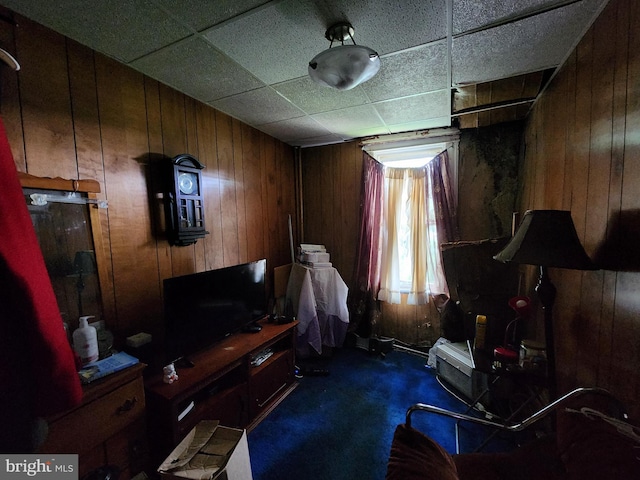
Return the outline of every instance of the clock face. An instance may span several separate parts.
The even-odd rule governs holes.
[[[181,193],[186,195],[197,194],[198,190],[197,176],[195,173],[187,172],[180,172],[178,176],[178,185]]]

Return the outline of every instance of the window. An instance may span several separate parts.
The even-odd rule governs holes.
[[[408,294],[407,301],[410,304],[426,304],[430,294],[448,293],[441,260],[435,197],[439,188],[433,184],[433,176],[428,166],[432,159],[443,152],[452,152],[454,158],[456,150],[452,143],[439,142],[425,145],[418,145],[396,148],[372,148],[369,153],[384,165],[383,217],[381,227],[381,283],[378,298],[391,303],[400,303],[402,294]]]

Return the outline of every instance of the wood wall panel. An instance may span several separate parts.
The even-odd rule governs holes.
[[[246,263],[248,258],[247,251],[247,232],[246,225],[247,215],[246,206],[244,200],[248,192],[247,186],[245,182],[244,171],[243,141],[241,129],[241,124],[238,120],[234,119],[232,121],[233,147],[234,173],[236,192],[237,237],[238,241],[238,263]]]
[[[342,144],[303,149],[301,166],[303,202],[303,235],[302,242],[324,244],[331,256],[331,261],[350,288],[351,284],[359,233],[359,216],[362,167],[362,151],[357,142],[350,142]]]
[[[18,170],[22,172],[26,170],[23,136],[22,122],[21,120],[18,81],[18,72],[13,71],[8,68],[3,68],[0,77],[0,112],[12,153],[14,161]],[[0,44],[4,49],[15,57],[17,57],[15,42],[14,28],[11,28],[11,23],[4,20],[0,20],[1,24],[0,33]],[[10,18],[11,12],[5,8],[0,6],[0,14],[5,18]]]
[[[640,3],[628,0],[624,3],[629,13],[629,38],[627,84],[627,97],[624,161],[624,179],[622,189],[620,218],[625,218],[636,226],[640,224],[640,197],[637,193],[640,189],[640,111]],[[616,361],[611,365],[621,383],[627,381],[626,385],[629,397],[638,400],[640,392],[640,375],[635,367],[640,364],[640,309],[640,299],[638,295],[640,284],[640,266],[637,261],[633,271],[620,273],[619,284],[616,306],[620,308],[624,320],[617,330],[612,350],[616,353]],[[629,229],[629,225],[625,225],[628,233],[635,232],[634,244],[637,249],[639,237],[637,227]],[[638,254],[637,250],[632,258],[637,260]],[[628,371],[630,378],[623,378]],[[625,226],[620,227],[624,232]],[[618,18],[624,22],[624,18]]]
[[[234,186],[236,181],[235,176],[233,153],[233,119],[227,115],[217,112],[216,117],[219,177],[221,182],[221,213],[222,219],[221,228],[223,236],[222,240],[223,262],[227,264],[239,264],[238,237],[236,193]]]
[[[75,144],[75,152],[77,164],[77,177],[82,178],[91,178],[100,182],[101,192],[104,192],[104,171],[99,123],[98,104],[96,88],[96,81],[93,51],[68,39],[67,43],[70,97],[72,101],[73,137]]]
[[[265,175],[262,183],[266,189],[263,194],[264,203],[263,206],[263,218],[266,223],[265,227],[269,233],[266,237],[268,243],[267,247],[269,251],[276,247],[278,243],[278,235],[277,220],[278,214],[277,201],[278,189],[277,178],[277,160],[278,152],[275,144],[268,136],[262,136],[261,143],[263,151],[263,159],[265,171]],[[275,259],[273,265],[280,266],[284,264],[280,262],[280,259]]]
[[[522,210],[529,208],[557,208],[570,209],[579,236],[587,252],[602,266],[601,270],[583,272],[553,269],[550,274],[558,290],[554,314],[559,392],[563,393],[577,386],[599,386],[607,388],[624,400],[635,418],[640,417],[640,406],[636,401],[640,388],[640,375],[637,366],[640,361],[640,301],[637,293],[640,286],[639,235],[637,225],[640,218],[640,200],[637,194],[640,184],[640,143],[637,136],[640,131],[640,6],[631,0],[611,0],[536,104],[527,124]],[[554,176],[558,171],[554,163],[560,164],[564,175],[560,206],[555,180],[540,181],[540,170]],[[552,157],[548,153],[559,146],[558,130],[565,136],[564,151]],[[566,119],[560,123],[553,120],[556,116]]]
[[[187,119],[189,117],[186,99],[182,94],[164,85],[159,85],[162,137],[162,153],[165,159],[173,158],[179,154],[189,153]],[[171,257],[171,276],[177,276],[190,274],[196,272],[196,245],[189,245],[184,247],[171,247],[170,251]]]
[[[48,162],[55,161],[57,170],[62,178],[77,178],[77,168],[71,109],[71,102],[65,38],[58,34],[25,19],[20,19],[20,28],[16,28],[16,53],[19,59],[29,59],[28,68],[22,68],[19,75],[21,112],[24,132],[25,160],[30,174],[40,176],[46,176]],[[48,46],[43,49],[43,42]]]
[[[109,202],[109,223],[117,317],[114,321],[108,323],[115,331],[125,331],[130,324],[148,331],[153,327],[152,321],[161,315],[161,306],[157,300],[160,294],[156,249],[148,200],[147,181],[147,165],[149,144],[143,76],[105,57],[96,56],[98,97],[105,169],[106,196]]]
[[[202,242],[204,250],[205,260],[204,270],[207,270],[224,267],[222,244],[221,201],[221,184],[219,175],[216,136],[216,116],[215,111],[199,103],[197,109],[197,124],[198,136],[203,140],[198,143],[198,160],[206,166],[202,173],[204,187],[207,194],[205,198],[205,210],[206,214],[205,223],[206,228],[209,233]]]
[[[23,68],[19,73],[2,70],[1,111],[18,171],[40,176],[98,180],[101,187],[100,197],[108,201],[108,209],[99,211],[100,223],[107,261],[101,281],[105,298],[104,320],[119,340],[138,331],[148,331],[158,340],[162,334],[162,280],[175,275],[233,265],[266,257],[269,269],[289,257],[285,216],[290,212],[295,223],[297,216],[294,192],[295,166],[292,148],[168,87],[25,19],[19,18],[20,28],[6,24],[0,33],[2,47],[15,54]],[[162,200],[155,195],[158,180],[153,173],[156,161],[189,152],[207,166],[203,172],[206,207],[206,226],[210,234],[190,247],[170,247],[166,240],[161,216]],[[0,12],[11,14],[0,6]],[[271,284],[271,269],[267,281]]]

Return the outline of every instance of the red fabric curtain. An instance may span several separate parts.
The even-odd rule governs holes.
[[[74,356],[66,336],[55,296],[22,191],[3,124],[0,119],[0,236],[0,383],[2,390],[0,397],[0,452],[18,451],[25,452],[37,446],[32,443],[36,418],[53,414],[73,407],[81,401],[82,389],[76,370]]]
[[[383,165],[363,151],[362,183],[360,205],[360,231],[354,275],[354,283],[358,289],[351,294],[352,314],[352,324],[351,328],[367,338],[371,332],[371,320],[378,312],[376,299],[379,288],[380,278],[380,262],[379,233],[382,214],[382,193],[384,186],[384,174]]]
[[[426,166],[428,175],[432,186],[432,196],[435,208],[438,239],[440,244],[459,240],[459,235],[457,219],[457,209],[456,200],[452,185],[453,184],[450,172],[449,159],[447,151],[445,150],[432,159]]]

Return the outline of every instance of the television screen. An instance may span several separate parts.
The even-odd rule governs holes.
[[[164,279],[165,336],[166,360],[167,364],[191,355],[206,348],[262,318],[267,315],[267,300],[265,287],[266,259],[254,262],[182,276]]]

